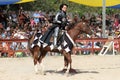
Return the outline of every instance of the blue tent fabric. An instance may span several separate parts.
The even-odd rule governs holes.
[[[0,0],[0,5],[6,5],[13,4],[21,0]]]
[[[115,9],[119,8],[118,9],[120,8],[120,4],[112,6],[108,7],[110,8],[117,8]]]

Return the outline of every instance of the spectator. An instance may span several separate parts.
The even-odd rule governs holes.
[[[76,23],[78,22],[78,16],[76,14],[73,19],[73,22]]]
[[[7,27],[7,15],[2,11],[0,11],[0,23],[2,23],[4,29],[8,28]]]
[[[33,15],[34,21],[37,26],[40,21],[39,19],[40,17],[40,15],[38,10],[36,10]]]

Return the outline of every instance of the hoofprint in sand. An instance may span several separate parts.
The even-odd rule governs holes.
[[[0,80],[120,80],[120,57],[119,55],[111,56],[113,55],[101,56],[88,55],[82,56],[81,55],[79,56],[73,55],[72,58],[73,61],[72,62],[73,68],[76,69],[77,73],[73,74],[72,74],[68,77],[66,77],[63,73],[57,72],[55,71],[58,69],[62,67],[63,67],[64,64],[63,59],[64,59],[63,56],[46,56],[43,61],[44,67],[46,74],[46,75],[35,74],[33,62],[33,59],[31,57],[19,58],[0,58]]]

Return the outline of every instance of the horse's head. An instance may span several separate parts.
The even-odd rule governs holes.
[[[84,33],[89,34],[91,35],[92,33],[92,31],[88,24],[85,22],[81,22],[79,23],[78,23],[76,27],[78,27],[78,31],[79,30]]]
[[[74,41],[78,38],[78,35],[82,34],[80,33],[85,33],[91,35],[92,35],[92,31],[88,25],[86,25],[88,24],[84,22],[80,22],[76,24],[75,23],[74,27],[72,27],[69,31],[68,29],[68,33]]]

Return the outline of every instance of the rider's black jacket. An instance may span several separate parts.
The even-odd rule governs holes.
[[[66,12],[65,12],[61,10],[56,14],[53,24],[57,24],[60,28],[60,29],[64,30],[66,25],[67,25],[68,22]]]

